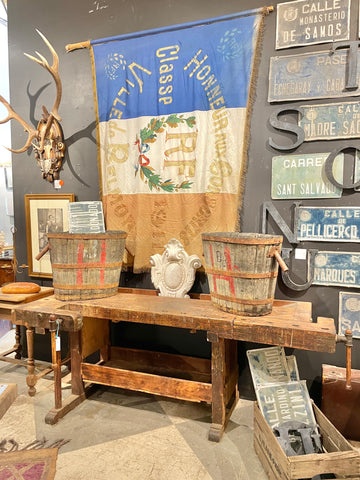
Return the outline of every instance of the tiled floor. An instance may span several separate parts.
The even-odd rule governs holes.
[[[57,463],[56,480],[233,480],[267,480],[266,476],[253,448],[253,402],[241,400],[234,411],[225,433],[220,443],[209,442],[207,438],[211,417],[210,406],[173,400],[106,387],[98,386],[90,397],[54,425],[45,424],[44,419],[47,412],[53,407],[54,397],[51,374],[38,382],[36,396],[32,398],[27,395],[26,376],[27,372],[24,367],[0,362],[0,383],[18,383],[18,397],[0,421],[0,441],[12,439],[24,446],[35,439],[53,441],[63,439],[70,441],[60,448]],[[13,330],[0,339],[0,352],[13,345],[14,334]],[[63,383],[64,393],[69,390],[69,384]]]

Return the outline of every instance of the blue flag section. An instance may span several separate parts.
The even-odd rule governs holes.
[[[259,33],[263,16],[268,13],[267,7],[224,17],[93,41],[91,43],[98,126],[100,178],[106,229],[127,231],[127,256],[124,265],[132,265],[134,273],[149,270],[151,256],[161,252],[171,238],[177,238],[188,252],[203,257],[201,233],[215,231],[235,231],[238,227],[238,211],[241,205],[246,167],[250,112],[249,108],[256,75],[254,63],[259,53]]]
[[[98,95],[98,113],[100,122],[112,119],[124,119],[145,116],[167,115],[178,112],[201,111],[222,108],[246,107],[247,102],[253,52],[253,36],[256,16],[250,16],[225,22],[218,22],[193,28],[116,41],[112,41],[94,45],[93,50],[96,72],[96,84]]]

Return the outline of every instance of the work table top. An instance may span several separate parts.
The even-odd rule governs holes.
[[[310,302],[299,302],[280,300],[275,300],[272,313],[264,316],[253,317],[236,315],[222,311],[208,299],[189,299],[158,296],[154,294],[129,293],[125,291],[112,296],[98,299],[62,301],[56,299],[53,295],[33,302],[18,306],[13,309],[12,318],[14,323],[35,327],[48,328],[49,315],[53,314],[62,319],[61,329],[73,331],[81,329],[83,320],[87,318],[96,318],[118,322],[127,322],[149,324],[207,331],[220,337],[252,342],[270,344],[317,351],[335,352],[336,333],[333,319],[320,317],[314,323],[311,318],[312,306]]]

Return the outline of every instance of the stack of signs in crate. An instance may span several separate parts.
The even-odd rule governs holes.
[[[322,453],[322,448],[319,431],[316,422],[312,405],[305,380],[300,380],[295,356],[286,356],[283,347],[276,346],[264,348],[248,350],[247,354],[254,387],[259,407],[267,422],[273,430],[276,437],[287,456],[301,455],[311,453]]]

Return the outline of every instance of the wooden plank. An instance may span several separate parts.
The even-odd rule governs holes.
[[[0,384],[0,418],[2,418],[5,413],[16,398],[17,396],[17,384],[9,383],[11,384]]]
[[[210,330],[211,325],[217,332],[231,335],[233,320],[234,316],[221,311],[217,309],[208,301],[199,301],[195,299],[188,299],[168,297],[152,296],[148,296],[129,294],[120,294],[104,299],[91,300],[77,303],[77,307],[84,317],[93,316],[99,318],[110,318],[113,322],[126,321],[137,323],[160,325],[181,328],[187,328],[193,330]]]
[[[62,301],[55,299],[54,295],[26,304],[12,307],[12,316],[11,320],[14,324],[32,327],[43,328],[49,328],[49,316],[55,313],[62,319],[61,330],[72,331],[76,331],[82,328],[83,324],[83,319],[76,306],[70,305]],[[64,306],[69,306],[69,310],[65,309]]]
[[[145,295],[149,295],[158,296],[159,293],[158,290],[152,289],[145,289],[126,287],[119,287],[118,290],[119,293],[128,293]],[[211,296],[210,294],[202,293],[188,293],[189,297],[193,299],[207,300],[211,300]]]
[[[83,380],[106,385],[132,390],[165,396],[178,399],[199,402],[203,401],[211,403],[211,392],[212,388],[210,384],[167,377],[132,371],[86,363],[82,363],[81,368]]]
[[[323,413],[317,406],[313,403],[314,412],[316,417],[317,422],[321,431],[327,432],[327,437],[331,438],[332,442],[336,449],[331,451],[345,451],[354,452],[355,450],[353,446],[348,442],[336,428]]]
[[[49,315],[54,312],[63,318],[63,329],[81,328],[81,317],[94,317],[115,322],[121,321],[184,328],[191,330],[201,330],[213,332],[224,338],[270,344],[274,344],[296,348],[333,353],[335,351],[336,335],[334,320],[322,318],[319,324],[311,321],[311,302],[274,301],[272,313],[264,316],[256,317],[239,316],[225,312],[217,308],[209,300],[183,299],[138,294],[120,293],[113,296],[99,299],[65,302],[61,302],[50,297],[17,307],[14,311],[13,323],[46,326]]]
[[[287,480],[289,479],[289,461],[275,437],[270,427],[266,422],[256,402],[254,404],[254,439],[258,444],[257,448],[263,452],[263,457],[259,459],[266,458],[268,464],[268,468],[264,467],[265,471],[269,469],[274,473],[276,478]]]
[[[83,321],[83,327],[81,330],[81,344],[82,358],[85,358],[97,351],[105,347],[109,342],[109,322],[95,318],[85,318]]]
[[[36,293],[24,294],[4,294],[0,292],[0,304],[2,307],[1,302],[12,303],[28,303],[33,301],[53,294],[54,289],[51,287],[41,287],[40,291]]]
[[[209,359],[159,352],[118,347],[111,346],[110,352],[111,364],[113,360],[118,367],[124,369],[141,371],[147,373],[169,376],[174,376],[189,380],[199,381],[207,383],[211,383],[211,363]]]
[[[236,319],[234,323],[233,336],[234,339],[272,345],[277,345],[308,350],[334,353],[336,345],[336,333],[333,319],[321,317],[320,323],[309,323],[297,322],[284,316],[283,312],[279,312],[279,315],[275,317],[275,314],[271,316],[267,315],[262,318],[257,317],[255,325],[249,325],[248,321],[242,318]]]
[[[74,409],[74,408],[85,400],[86,396],[85,391],[80,395],[76,395],[72,394],[63,401],[61,408],[53,408],[46,414],[45,419],[45,423],[53,425],[53,424],[57,423],[59,419],[63,417],[70,411]]]
[[[263,443],[260,443],[259,437],[254,437],[254,449],[256,453],[269,480],[288,480],[280,470],[280,469],[276,470],[277,465],[270,460],[272,456],[270,448]]]
[[[351,478],[360,479],[359,456],[358,452],[344,452],[340,451],[338,452],[320,454],[311,454],[300,456],[288,457],[291,459],[290,464],[290,480],[295,479],[312,478],[313,476],[327,473],[331,473],[344,476],[349,475],[355,475]]]
[[[225,340],[215,336],[211,339],[212,345],[211,363],[212,379],[212,422],[209,439],[212,440],[219,441],[223,432],[226,418],[225,387],[225,375],[226,371],[225,360]]]

